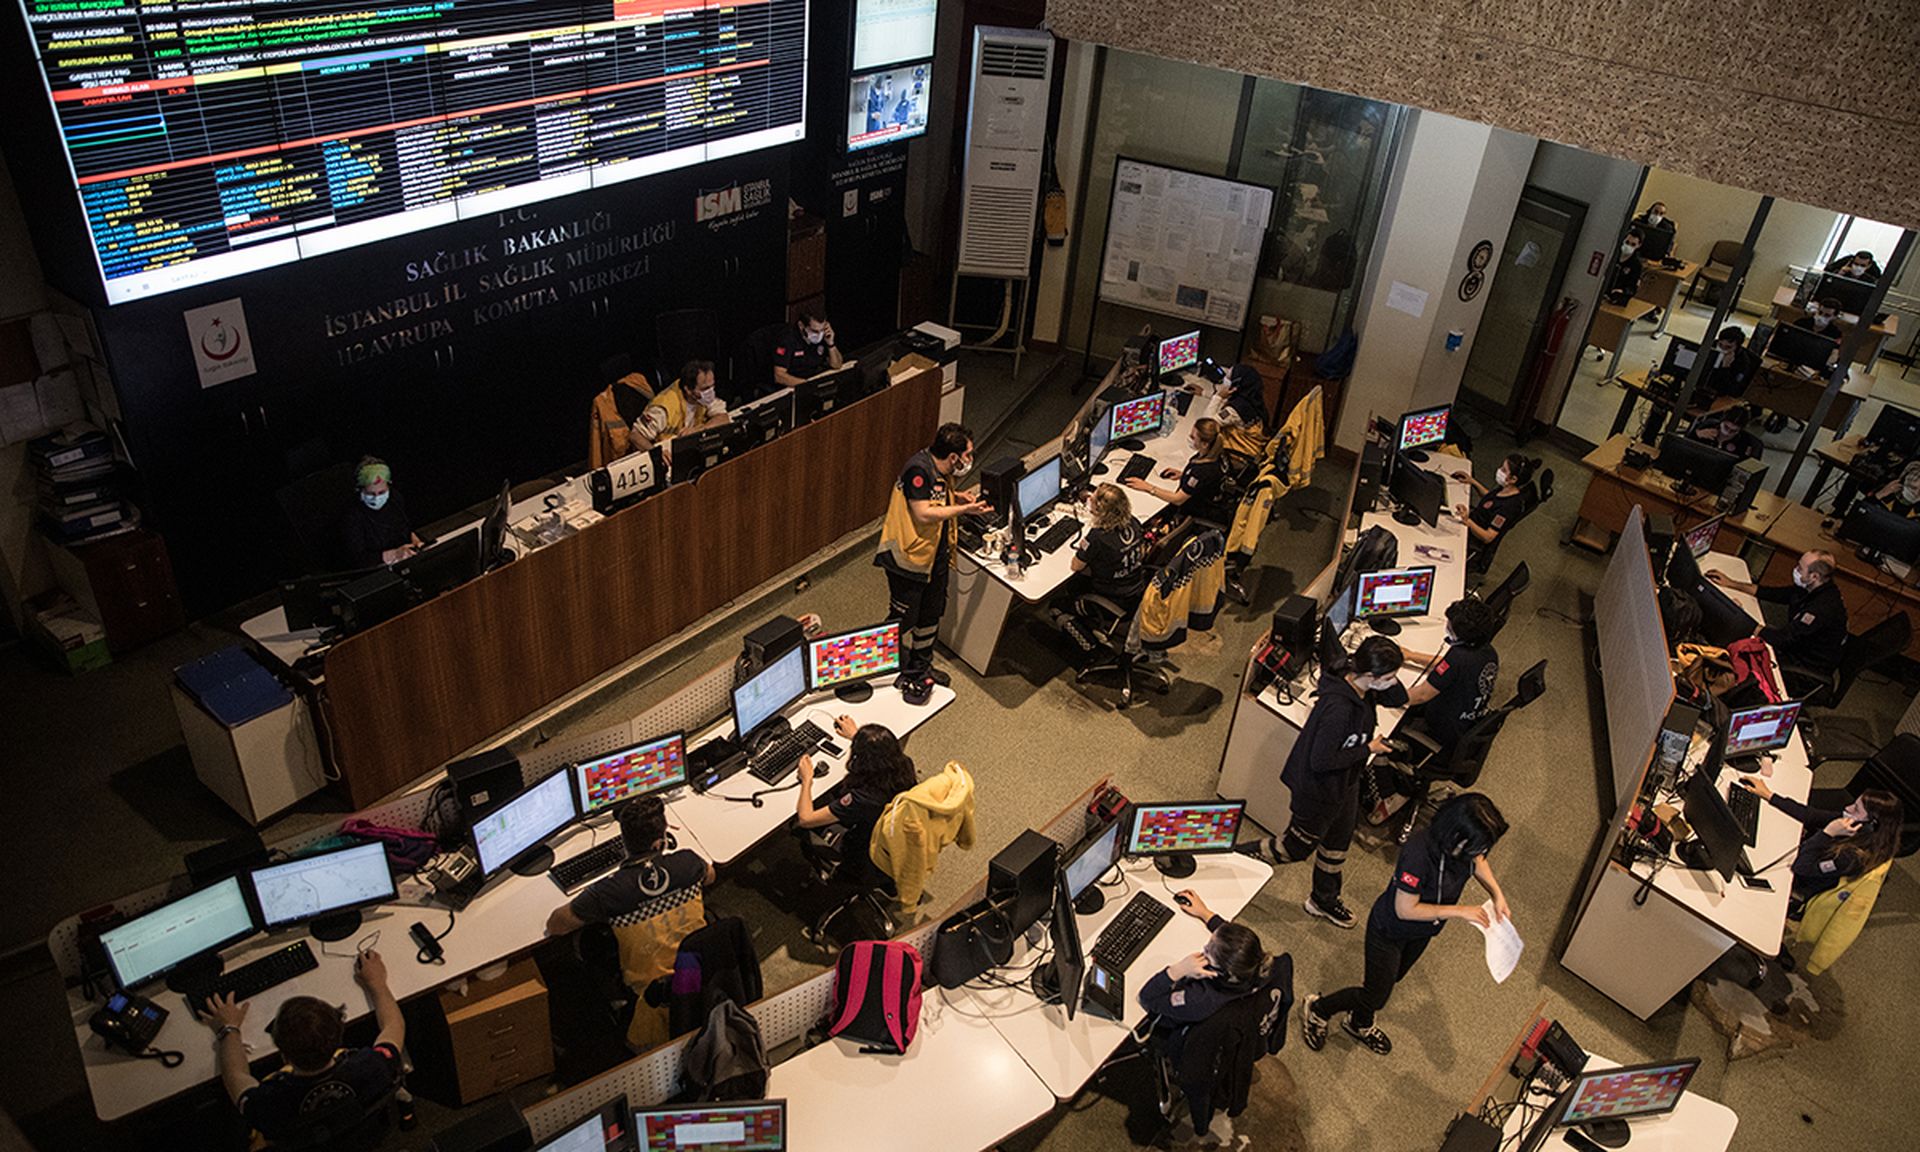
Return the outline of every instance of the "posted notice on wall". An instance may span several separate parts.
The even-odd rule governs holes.
[[[184,316],[202,388],[208,388],[252,375],[257,371],[241,299],[234,299],[186,311]]]
[[[1386,301],[1386,306],[1417,318],[1423,315],[1429,296],[1427,291],[1396,281],[1392,281]]]

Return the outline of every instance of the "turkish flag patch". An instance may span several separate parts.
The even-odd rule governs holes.
[[[924,486],[925,482],[924,477],[916,474],[912,479],[913,486],[918,489]]]
[[[1502,515],[1497,515],[1494,517],[1493,526],[1496,528],[1502,528],[1506,522],[1506,518]]]
[[[1401,871],[1399,879],[1400,884],[1407,889],[1416,891],[1419,889],[1421,882],[1419,877],[1409,871]]]
[[[1447,671],[1449,666],[1448,662],[1443,660],[1438,664],[1434,670],[1434,675],[1444,675]]]

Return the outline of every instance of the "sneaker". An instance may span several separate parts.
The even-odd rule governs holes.
[[[947,687],[951,685],[951,676],[942,670],[930,667],[926,670],[926,674],[936,686]]]
[[[1331,902],[1324,904],[1315,897],[1309,896],[1303,905],[1304,910],[1310,915],[1327,920],[1336,926],[1345,929],[1352,929],[1357,924],[1357,918],[1338,896],[1332,898]]]
[[[1374,1053],[1384,1056],[1390,1054],[1392,1047],[1391,1039],[1375,1024],[1363,1030],[1355,1027],[1350,1016],[1343,1023],[1343,1030]]]
[[[1316,1012],[1315,1006],[1320,997],[1316,994],[1310,994],[1305,998],[1301,1021],[1303,1041],[1311,1051],[1320,1051],[1323,1047],[1329,1032],[1330,1021]]]

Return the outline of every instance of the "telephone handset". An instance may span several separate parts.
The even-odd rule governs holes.
[[[90,1028],[109,1045],[136,1056],[146,1056],[169,1015],[167,1010],[144,998],[124,991],[116,991],[109,996],[106,1003],[93,1014],[89,1021]]]

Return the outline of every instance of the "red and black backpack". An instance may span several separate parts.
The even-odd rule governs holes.
[[[903,1055],[913,1040],[920,1017],[922,961],[916,949],[906,943],[887,941],[860,941],[843,948],[837,961],[833,1015],[828,1034],[865,1042],[862,1052]]]

